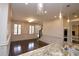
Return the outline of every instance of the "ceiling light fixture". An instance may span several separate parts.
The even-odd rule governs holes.
[[[77,17],[77,15],[73,16],[76,17]]]
[[[43,6],[43,4],[42,3],[38,3],[39,8],[42,8]]]
[[[38,6],[37,6],[39,11],[42,11],[43,9],[43,4],[41,3],[39,3]]]
[[[27,22],[33,22],[34,20],[35,19],[31,19]]]
[[[39,15],[43,14],[43,3],[38,3],[37,6],[37,14]]]
[[[29,22],[34,22],[36,20],[32,18],[30,18],[25,19]]]
[[[70,5],[67,5],[68,9],[68,15],[67,13],[68,18],[67,21],[69,24],[70,21],[69,16],[70,14],[69,9]]]
[[[30,4],[26,2],[25,5],[26,5]]]
[[[69,24],[70,20],[69,17],[67,21]]]
[[[44,11],[45,15],[47,12],[48,11]]]
[[[59,17],[61,20],[62,16],[61,11],[59,14]]]
[[[54,18],[57,18],[57,16],[54,16]]]

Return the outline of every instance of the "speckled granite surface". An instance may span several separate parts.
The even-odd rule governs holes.
[[[62,56],[63,55],[61,49],[61,47],[59,45],[55,44],[52,44],[48,45],[44,47],[31,51],[20,55],[18,56]]]
[[[64,56],[64,53],[63,53],[63,47],[61,47],[60,45],[57,44],[50,44],[44,47],[25,53],[18,56]],[[79,56],[79,51],[76,50],[74,49],[72,49],[69,54],[70,54],[70,56]],[[72,50],[73,50],[73,51]],[[72,52],[71,51],[72,51]],[[69,55],[68,55],[69,56]]]

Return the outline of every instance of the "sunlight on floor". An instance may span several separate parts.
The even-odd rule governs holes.
[[[14,47],[14,52],[16,53],[20,53],[21,51],[21,47],[22,46],[18,45]]]
[[[28,44],[28,49],[30,50],[34,48],[34,42],[32,42]]]

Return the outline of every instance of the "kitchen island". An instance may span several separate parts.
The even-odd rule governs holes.
[[[56,44],[50,44],[41,48],[39,48],[35,50],[29,52],[19,55],[20,56],[62,56],[63,55],[62,52],[62,47],[60,45]]]
[[[79,56],[79,50],[77,50],[73,48],[71,49],[67,52],[67,50],[65,53],[62,46],[57,44],[51,43],[53,44],[50,44],[41,48],[39,48],[35,50],[28,52],[25,53],[18,56]]]

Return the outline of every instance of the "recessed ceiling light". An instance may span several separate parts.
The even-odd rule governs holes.
[[[26,5],[30,4],[26,2],[25,5]]]
[[[57,18],[57,16],[54,16],[54,18]]]
[[[73,16],[76,17],[77,17],[77,15]]]
[[[47,12],[48,11],[44,11],[45,15]]]
[[[61,11],[59,14],[59,17],[61,20],[62,16]]]
[[[68,18],[67,22],[69,23],[70,21]]]
[[[38,7],[41,8],[43,7],[43,4],[42,3],[38,3]]]

